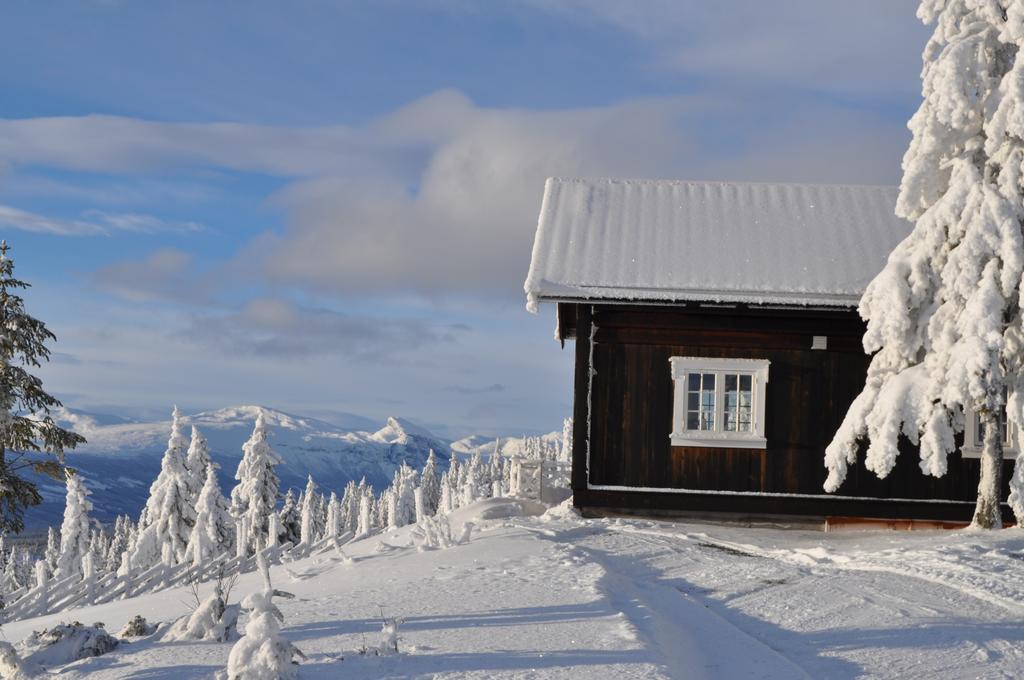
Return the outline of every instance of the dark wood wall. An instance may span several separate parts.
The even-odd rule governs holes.
[[[853,311],[826,311],[704,307],[696,304],[676,307],[599,306],[579,305],[559,313],[563,335],[577,338],[574,491],[577,505],[723,510],[801,514],[952,519],[969,518],[978,480],[979,461],[954,454],[944,478],[928,477],[919,470],[917,454],[907,442],[894,470],[883,481],[863,468],[862,462],[852,467],[836,498],[824,498],[824,450],[864,381],[868,359],[860,345],[865,326]],[[771,361],[765,408],[767,449],[671,447],[673,388],[669,363],[671,355],[767,359]],[[593,486],[645,487],[787,495],[778,497],[607,491],[593,490]],[[828,335],[827,350],[810,350],[814,335]],[[934,499],[961,503],[913,503],[876,499]],[[593,336],[593,373],[588,400],[588,369]],[[589,437],[581,435],[589,422]]]

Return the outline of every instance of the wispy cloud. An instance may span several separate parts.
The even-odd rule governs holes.
[[[5,229],[66,236],[92,236],[108,234],[107,230],[100,224],[83,220],[53,218],[29,212],[8,205],[0,205],[0,228]]]
[[[342,355],[366,361],[379,361],[391,356],[416,350],[426,345],[453,342],[455,337],[446,330],[418,319],[355,316],[324,309],[306,308],[284,300],[261,298],[250,301],[235,313],[196,315],[182,336],[189,341],[233,354],[237,353],[289,360],[328,355]]]
[[[116,232],[133,232],[150,234],[172,232],[193,232],[203,230],[201,223],[190,221],[169,221],[150,215],[134,213],[113,213],[96,210],[85,211],[82,219],[68,219],[42,215],[7,205],[0,204],[0,228],[5,229],[65,236],[108,236]]]
[[[91,277],[92,282],[101,289],[127,300],[138,302],[164,301],[191,304],[203,304],[210,300],[213,286],[211,278],[196,271],[193,266],[193,257],[188,253],[172,248],[162,248],[139,260],[125,261],[106,266],[93,273]]]

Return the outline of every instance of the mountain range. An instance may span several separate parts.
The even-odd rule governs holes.
[[[257,413],[262,410],[270,432],[270,444],[284,461],[276,468],[283,492],[292,487],[297,491],[305,487],[309,473],[324,492],[341,492],[348,481],[364,478],[378,490],[389,484],[394,472],[403,461],[418,469],[424,465],[431,449],[435,451],[442,468],[447,467],[452,452],[451,443],[409,421],[391,416],[377,429],[346,428],[340,425],[259,406],[237,406],[182,417],[186,438],[194,424],[208,440],[213,461],[220,466],[218,477],[226,496],[235,483],[234,475],[242,455],[241,446],[250,436]],[[53,416],[60,425],[84,435],[88,442],[67,454],[67,464],[81,474],[92,493],[93,517],[107,523],[120,514],[138,515],[148,496],[149,487],[157,475],[170,432],[170,420],[159,422],[137,422],[119,417],[60,408]],[[44,502],[26,512],[26,525],[29,530],[61,523],[64,505],[64,484],[47,477],[36,477]],[[368,420],[353,416],[347,420],[362,425]]]

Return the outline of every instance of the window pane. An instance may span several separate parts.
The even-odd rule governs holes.
[[[697,373],[689,373],[688,376],[688,384],[687,389],[690,391],[700,391],[701,375]]]
[[[741,432],[750,432],[752,429],[752,376],[748,375],[740,375],[739,380],[738,411],[738,430]]]
[[[701,410],[700,429],[707,431],[715,430],[715,382],[716,376],[712,373],[702,374],[701,397]]]
[[[686,428],[689,430],[695,430],[699,429],[699,413],[696,411],[692,411],[687,413],[687,417]]]
[[[697,391],[693,391],[687,393],[687,410],[694,411],[699,410],[700,396]]]
[[[733,432],[737,431],[737,419],[738,397],[737,390],[738,376],[734,374],[728,374],[724,378],[723,430]]]

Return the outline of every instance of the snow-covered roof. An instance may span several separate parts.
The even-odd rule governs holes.
[[[855,306],[868,282],[881,270],[889,253],[911,231],[912,224],[895,216],[896,187],[872,186],[732,183],[647,180],[550,178],[546,184],[526,287],[529,308],[535,311],[538,301],[693,301],[840,306]]]

